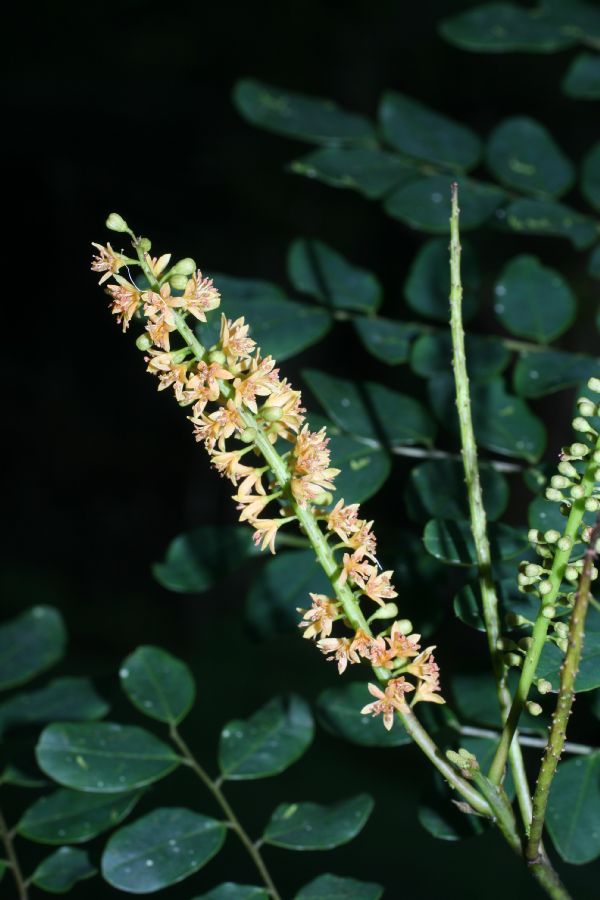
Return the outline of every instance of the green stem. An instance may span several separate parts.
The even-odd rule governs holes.
[[[490,547],[487,529],[487,519],[484,505],[479,471],[477,446],[473,426],[462,314],[462,286],[460,266],[461,251],[459,225],[458,186],[455,182],[452,186],[452,212],[450,222],[450,268],[451,280],[450,299],[453,363],[463,462],[469,505],[471,529],[476,553],[479,585],[482,599],[483,615],[500,709],[504,721],[510,709],[511,697],[507,686],[504,664],[498,649],[500,626],[497,595],[492,572]],[[524,822],[529,822],[531,814],[530,793],[520,746],[516,741],[511,750],[511,766],[520,808]],[[499,785],[504,775],[504,770],[494,773],[493,782]]]
[[[170,729],[171,738],[180,751],[186,762],[210,792],[213,796],[225,815],[231,827],[235,832],[251,858],[273,900],[282,900],[276,888],[259,850],[258,845],[254,844],[241,824],[219,786],[213,781],[194,756],[174,725]]]
[[[453,727],[459,733],[464,736],[475,737],[496,741],[500,738],[500,732],[494,729],[482,728],[474,726],[464,725],[458,723],[454,724],[451,723],[450,727]],[[596,747],[589,745],[566,741],[563,747],[563,752],[568,754],[579,755],[590,755],[600,751],[600,747]],[[522,747],[538,748],[543,749],[547,746],[547,740],[542,737],[538,737],[530,735],[526,735],[520,732],[518,736],[519,742]]]
[[[543,613],[544,608],[552,606],[558,594],[571,553],[570,549],[561,550],[557,548],[549,576],[551,589],[542,599],[532,634],[532,642],[526,654],[516,692],[490,771],[490,778],[495,781],[503,772],[515,732],[532,684],[546,639],[550,621]],[[584,495],[572,503],[564,534],[575,544],[585,510],[585,501],[592,493],[595,483],[594,475],[599,465],[593,461],[594,450],[600,449],[600,436],[590,452],[589,457],[581,483],[584,489]]]
[[[22,873],[18,859],[15,851],[11,833],[8,828],[2,812],[0,810],[0,841],[4,847],[8,863],[13,875],[19,899],[20,900],[28,900],[28,893],[26,881]]]
[[[529,838],[526,848],[526,857],[534,866],[538,864],[539,852],[550,789],[560,757],[565,746],[567,724],[571,713],[575,690],[575,681],[580,662],[583,647],[585,622],[589,601],[593,564],[597,554],[596,544],[600,528],[598,523],[593,530],[587,551],[569,626],[568,648],[561,669],[559,692],[547,746],[542,762],[533,799],[533,813]]]

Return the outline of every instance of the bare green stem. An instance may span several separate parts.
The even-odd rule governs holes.
[[[27,884],[22,872],[14,846],[11,833],[7,825],[2,812],[0,810],[0,840],[4,848],[9,866],[13,876],[19,900],[28,900],[28,895]]]
[[[469,506],[471,528],[475,549],[484,620],[500,709],[504,720],[510,710],[511,698],[506,682],[505,668],[498,647],[500,628],[497,594],[492,573],[490,545],[487,530],[487,520],[483,499],[479,469],[477,446],[473,426],[462,314],[462,286],[460,265],[461,253],[459,222],[458,186],[455,182],[452,186],[452,212],[450,222],[450,270],[451,280],[450,299],[453,363],[463,462]],[[511,765],[520,808],[524,822],[528,823],[531,815],[530,793],[520,746],[516,741],[511,750]],[[489,777],[498,785],[504,776],[503,770]]]
[[[171,738],[180,751],[186,763],[195,773],[212,795],[224,813],[231,828],[236,834],[248,853],[260,875],[263,882],[273,900],[282,900],[280,896],[260,852],[258,843],[253,843],[238,819],[218,784],[214,781],[210,777],[194,756],[174,724],[170,729]]]
[[[597,555],[597,543],[600,527],[598,522],[592,532],[589,546],[586,552],[583,568],[570,621],[567,651],[561,668],[560,685],[556,708],[552,718],[552,724],[546,749],[542,762],[533,799],[533,813],[529,838],[526,848],[526,859],[535,867],[538,863],[540,846],[551,785],[561,756],[565,746],[567,724],[571,713],[575,691],[575,681],[579,666],[583,648],[585,623],[589,602],[593,565]]]

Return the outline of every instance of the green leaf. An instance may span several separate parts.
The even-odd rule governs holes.
[[[545,447],[546,437],[544,426],[538,418],[533,415],[523,400],[508,393],[501,378],[488,382],[471,384],[471,397],[475,434],[479,445],[489,450],[534,462],[540,457]],[[458,434],[459,428],[454,402],[455,390],[453,376],[449,374],[430,379],[429,392],[432,406],[439,419],[454,433]]]
[[[5,784],[30,789],[35,789],[46,786],[46,780],[33,776],[10,764],[4,767],[4,769],[0,775],[0,785]]]
[[[510,352],[498,338],[467,334],[465,340],[468,371],[470,379],[474,381],[486,381],[500,374],[510,362]],[[448,330],[440,333],[423,335],[416,340],[412,349],[410,364],[414,372],[422,377],[430,377],[452,371],[452,339]]]
[[[371,199],[379,199],[395,187],[404,184],[418,176],[418,170],[412,165],[394,155],[375,148],[344,147],[340,148],[322,148],[290,163],[290,170],[294,173],[318,180],[332,187],[352,189]]]
[[[321,420],[326,425],[330,441],[329,447],[333,464],[342,470],[335,480],[336,499],[343,498],[349,503],[362,502],[376,494],[388,478],[391,468],[390,456],[382,447],[368,445],[363,441],[343,432],[339,428],[316,416],[310,415],[311,427],[320,427]]]
[[[597,227],[591,219],[578,213],[565,205],[554,202],[522,198],[511,202],[498,220],[505,224],[509,230],[524,234],[563,237],[568,238],[576,249],[584,249],[596,240],[598,233]]]
[[[167,550],[164,562],[153,564],[152,572],[157,581],[168,590],[184,593],[202,593],[240,568],[246,560],[259,553],[252,540],[252,534],[245,528],[237,526],[200,526],[192,531],[176,537],[170,544]]]
[[[302,888],[295,896],[295,900],[378,900],[383,894],[383,888],[375,883],[363,882],[350,878],[346,878],[330,874],[324,874],[316,878]]]
[[[388,214],[414,229],[435,234],[445,234],[449,232],[450,207],[450,188],[452,180],[451,175],[437,175],[424,177],[401,187],[388,196],[384,203],[384,209]],[[505,192],[498,187],[459,178],[459,188],[461,219],[461,231],[465,232],[478,227],[490,219],[498,207],[505,199]]]
[[[110,885],[125,892],[139,894],[156,892],[183,880],[202,868],[222,847],[227,831],[224,823],[183,808],[162,808],[156,810],[117,831],[109,840],[102,856],[101,867],[103,876]]]
[[[597,142],[591,149],[584,158],[582,165],[582,177],[581,186],[582,192],[592,207],[596,210],[600,210],[600,142]]]
[[[353,321],[354,328],[367,351],[383,363],[392,366],[407,362],[410,354],[411,341],[422,332],[422,328],[419,324],[403,322],[383,318],[357,317]]]
[[[466,170],[474,167],[480,159],[482,146],[480,139],[473,131],[411,98],[401,93],[389,91],[384,94],[379,107],[379,118],[383,136],[390,144],[410,157],[459,171]]]
[[[537,121],[528,117],[514,117],[505,120],[498,125],[491,134],[486,152],[487,165],[500,182],[523,193],[553,197],[561,196],[571,187],[575,175],[573,165],[560,149],[547,129]]]
[[[124,660],[119,673],[122,688],[133,704],[145,715],[174,726],[183,720],[192,707],[195,696],[195,686],[193,677],[187,665],[161,648],[152,646],[140,646]]]
[[[328,806],[312,803],[283,803],[278,806],[271,817],[263,837],[265,843],[293,850],[325,850],[332,849],[348,842],[358,835],[366,823],[373,808],[373,800],[368,794],[361,794],[351,798]]]
[[[234,304],[239,307],[243,304],[268,300],[273,302],[286,299],[285,292],[277,285],[260,279],[244,278],[222,274],[215,274],[212,279],[221,294],[225,313],[230,319],[233,315],[229,311],[229,305]]]
[[[593,690],[600,686],[600,632],[586,631],[579,669],[576,680],[576,690],[580,692]],[[547,641],[541,655],[535,677],[550,681],[554,690],[558,690],[560,682],[560,669],[564,660],[564,655],[554,643]]]
[[[572,325],[576,314],[576,300],[568,284],[556,270],[544,267],[535,256],[521,255],[512,259],[503,269],[494,287],[495,299],[494,310],[499,320],[509,332],[520,337],[529,338],[541,343],[547,343],[558,337]]]
[[[484,831],[487,823],[478,816],[465,814],[453,803],[446,784],[439,779],[436,774],[431,785],[425,792],[418,806],[417,817],[420,825],[431,835],[436,839],[453,842],[463,840],[481,835]],[[466,743],[461,737],[461,747]]]
[[[500,581],[497,586],[500,615],[504,630],[510,630],[504,623],[504,618],[507,613],[514,613],[535,621],[539,608],[539,600],[534,596],[520,592],[516,583],[516,579]],[[482,613],[480,589],[477,584],[466,584],[454,598],[453,606],[455,614],[464,624],[481,632],[485,631]]]
[[[207,893],[200,895],[192,900],[269,900],[269,895],[263,888],[226,882],[216,887]]]
[[[141,792],[107,795],[90,794],[64,788],[46,796],[42,796],[29,807],[21,818],[17,826],[18,833],[29,840],[49,844],[82,843],[115,826],[128,816],[141,796]]]
[[[461,460],[438,459],[424,462],[411,470],[405,496],[405,501],[409,517],[418,522],[424,522],[431,518],[442,519],[466,519],[469,515],[468,498],[464,480],[464,469]],[[505,477],[493,468],[481,466],[480,475],[485,507],[488,519],[492,521],[499,518],[505,510],[509,496],[509,489]]]
[[[588,260],[588,274],[595,279],[600,279],[600,245],[597,245],[590,253]]]
[[[260,638],[271,638],[283,633],[297,632],[298,626],[301,616],[297,611],[297,607],[308,607],[309,603],[309,591],[316,593],[327,593],[332,589],[329,581],[316,561],[313,549],[304,551],[279,551],[276,556],[268,559],[258,574],[253,578],[246,601],[246,616],[250,623],[253,632]]]
[[[89,679],[76,677],[56,678],[39,690],[21,693],[14,696],[0,704],[0,735],[14,727],[60,720],[82,721],[102,718],[109,710],[108,704],[100,697]]]
[[[529,398],[538,398],[566,388],[575,386],[600,373],[600,362],[592,357],[557,351],[522,353],[516,365],[513,376],[514,387],[518,395]]]
[[[596,752],[585,757],[579,756],[561,763],[553,780],[549,798],[546,823],[555,847],[562,859],[571,864],[582,864],[590,862],[600,856],[600,830],[598,826],[598,812],[600,808],[600,753]]]
[[[117,793],[144,786],[160,779],[175,769],[180,761],[179,756],[168,746],[148,732],[134,726],[124,726],[112,723],[52,724],[43,731],[36,748],[37,761],[42,770],[61,785],[85,792],[98,793]]]
[[[459,716],[466,722],[491,728],[498,728],[502,725],[495,683],[493,677],[488,673],[471,672],[463,675],[453,675],[451,683],[453,706]],[[525,731],[546,734],[547,720],[544,716],[533,717],[525,711],[521,718],[519,727]],[[511,693],[514,695],[519,676],[514,669],[509,672],[508,682]],[[465,738],[461,737],[459,742],[464,743]]]
[[[548,53],[572,46],[576,41],[575,36],[560,25],[544,19],[537,10],[528,10],[510,3],[499,2],[480,5],[442,21],[439,31],[445,39],[462,49],[475,52],[494,53],[519,52]]]
[[[97,870],[91,864],[85,851],[68,847],[61,847],[49,856],[38,865],[31,877],[32,883],[37,887],[47,892],[56,894],[67,893],[78,882],[94,876]]]
[[[288,272],[290,280],[296,289],[311,296],[319,302],[333,309],[343,309],[358,312],[373,312],[378,308],[382,300],[382,289],[376,277],[370,272],[352,264],[336,251],[320,241],[304,239],[298,239],[291,244],[288,255]]]
[[[372,127],[368,120],[360,115],[344,111],[332,101],[290,92],[253,79],[244,79],[237,82],[233,94],[233,102],[240,114],[251,123],[267,130],[289,137],[325,145],[370,144],[375,141]]]
[[[435,519],[428,522],[425,528],[423,540],[426,548],[433,557],[450,565],[473,566],[477,562],[474,544],[469,522],[465,520],[441,520]],[[528,545],[526,536],[521,531],[502,523],[492,523],[488,529],[491,549],[493,559],[499,560],[510,559],[526,550]]]
[[[562,90],[566,95],[576,99],[591,100],[600,99],[600,55],[588,53],[581,53],[573,59],[562,82]]]
[[[329,312],[318,307],[279,298],[258,298],[244,299],[223,302],[223,310],[227,317],[234,320],[243,315],[250,324],[249,334],[262,349],[265,355],[269,354],[280,360],[288,359],[316,343],[331,329],[332,321]]]
[[[246,720],[234,720],[227,723],[221,733],[219,744],[219,766],[224,780],[243,780],[263,778],[279,774],[299,759],[308,748],[314,738],[314,724],[310,708],[302,698],[296,695],[289,695],[274,698]]]
[[[304,369],[302,375],[312,392],[331,419],[345,431],[374,442],[378,445],[432,444],[435,433],[435,426],[423,406],[412,398],[395,392],[385,386],[369,382],[362,384],[341,379],[313,369]]]
[[[422,245],[414,260],[404,287],[404,293],[409,307],[423,316],[447,324],[449,319],[449,304],[450,282],[448,240],[443,238],[435,238],[427,241]],[[461,262],[464,293],[463,306],[463,316],[466,322],[475,314],[478,305],[477,295],[480,285],[480,276],[477,258],[470,244],[463,241]]]
[[[0,627],[0,690],[5,690],[27,682],[59,661],[64,653],[67,638],[66,631],[61,614],[51,606],[35,606]]]
[[[411,738],[403,727],[392,728],[389,732],[383,726],[381,720],[370,715],[362,715],[360,710],[372,700],[365,682],[350,682],[341,686],[326,689],[318,696],[317,709],[319,721],[328,732],[353,744],[369,747],[398,747],[411,743]]]

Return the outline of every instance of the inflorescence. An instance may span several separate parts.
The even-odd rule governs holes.
[[[172,388],[180,406],[188,408],[196,440],[203,443],[215,468],[234,485],[239,519],[253,526],[255,543],[275,553],[278,530],[294,523],[309,537],[318,558],[335,561],[328,573],[335,597],[311,593],[311,607],[300,611],[304,638],[315,639],[318,648],[344,672],[347,666],[365,661],[375,668],[384,686],[368,685],[375,700],[363,708],[363,713],[382,714],[386,729],[392,727],[395,710],[410,711],[405,695],[411,693],[411,706],[420,701],[444,703],[440,693],[439,670],[431,647],[422,648],[409,620],[397,620],[374,635],[370,622],[393,619],[398,615],[391,571],[383,571],[377,559],[373,522],[361,518],[359,504],[332,503],[338,469],[331,467],[326,430],[310,431],[300,393],[280,375],[272,356],[262,356],[243,317],[232,321],[221,315],[219,340],[207,349],[185,321],[190,318],[202,323],[220,306],[220,296],[211,279],[203,277],[192,259],[182,259],[169,268],[170,253],[153,259],[148,238],[136,238],[122,218],[112,213],[106,224],[110,230],[130,234],[137,259],[129,257],[107,245],[94,244],[97,250],[91,269],[102,274],[112,310],[125,332],[133,318],[145,323],[145,331],[137,338],[137,347],[146,354],[147,371],[158,377],[158,390]],[[139,266],[147,284],[136,283],[129,270]],[[372,602],[378,608],[366,619],[361,606]],[[345,627],[347,634],[331,635],[335,624]],[[171,345],[174,337],[183,338],[177,347]]]

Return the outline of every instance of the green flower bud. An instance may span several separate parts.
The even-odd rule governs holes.
[[[534,563],[528,563],[525,567],[525,574],[532,578],[542,575],[544,571],[542,567]]]
[[[152,244],[149,238],[145,237],[139,239],[139,246],[141,250],[145,253],[149,253],[151,249]]]
[[[240,440],[244,443],[249,444],[253,443],[256,439],[257,433],[256,429],[249,427],[241,432],[239,436]]]
[[[264,421],[272,423],[278,421],[283,417],[283,413],[280,407],[274,406],[263,406],[260,411],[260,415]]]
[[[554,529],[550,529],[544,533],[544,538],[547,543],[555,543],[559,540],[561,536],[560,532]]]
[[[543,540],[541,532],[537,529],[530,529],[528,532],[528,538],[529,542],[534,543],[539,543]]]
[[[590,390],[597,393],[600,393],[600,378],[593,377],[588,380],[587,386]]]
[[[170,286],[176,290],[186,290],[188,280],[186,276],[178,274],[171,274],[168,279]]]
[[[583,458],[590,452],[590,448],[587,445],[580,443],[575,442],[568,448],[570,455],[574,458]]]
[[[507,627],[519,627],[527,623],[527,619],[520,615],[513,613],[507,613],[504,620]]]
[[[582,417],[591,417],[596,415],[596,406],[593,402],[586,398],[580,398],[577,402],[578,410]]]
[[[570,491],[570,495],[574,500],[578,500],[583,498],[585,494],[585,489],[582,484],[577,484],[572,487]]]
[[[558,471],[562,474],[570,478],[578,478],[579,474],[574,466],[569,462],[564,460],[559,463],[558,467]]]
[[[226,361],[226,354],[221,350],[217,349],[215,350],[211,350],[208,356],[208,360],[212,363],[216,363],[219,365],[224,365]]]
[[[572,422],[572,426],[574,430],[583,433],[587,433],[594,432],[594,430],[586,419],[580,416],[575,418]]]
[[[573,566],[567,566],[564,575],[565,580],[572,582],[576,581],[578,577],[577,569]]]
[[[571,485],[571,481],[567,477],[560,475],[556,475],[551,478],[551,487],[557,489],[565,489]]]
[[[526,652],[527,652],[533,643],[533,637],[528,636],[521,638],[518,642],[518,647]]]
[[[513,651],[517,649],[517,645],[515,641],[507,637],[499,637],[496,642],[496,649],[502,651],[508,652]]]
[[[556,502],[562,502],[564,498],[560,491],[553,488],[547,488],[545,492],[545,496],[549,501]]]
[[[525,586],[529,585],[533,583],[533,579],[524,573],[518,573],[517,578],[517,582],[519,586]]]
[[[333,495],[329,492],[323,491],[312,499],[312,504],[319,506],[326,506],[330,504],[333,500]]]
[[[135,342],[137,348],[142,351],[148,351],[153,345],[152,341],[149,335],[145,333],[141,333],[137,338]]]
[[[526,701],[526,708],[530,715],[535,716],[539,716],[543,711],[541,705],[534,701]]]
[[[544,596],[548,594],[552,591],[552,585],[549,580],[541,581],[538,587],[538,590],[541,596]]]
[[[185,361],[189,354],[190,353],[189,348],[185,347],[178,350],[170,352],[170,355],[172,362],[177,365]]]
[[[561,651],[561,652],[566,653],[568,648],[568,641],[565,639],[557,639],[555,642]]]
[[[412,633],[413,629],[413,625],[411,621],[407,619],[401,619],[396,622],[396,630],[401,634],[406,636]]]
[[[129,227],[124,219],[118,213],[111,213],[106,220],[105,224],[108,229],[116,232],[125,233],[129,233],[130,231]]]
[[[553,619],[556,614],[556,608],[552,605],[547,605],[542,607],[541,613],[545,618],[549,619]]]
[[[552,684],[548,680],[544,679],[539,679],[537,682],[537,690],[543,695],[549,693],[552,689]]]
[[[597,512],[600,507],[600,502],[596,498],[592,497],[588,497],[585,501],[585,507],[586,511],[593,512]]]
[[[554,630],[557,635],[561,638],[568,638],[569,629],[568,625],[564,622],[555,622],[554,625]]]
[[[382,620],[395,618],[398,614],[398,608],[395,603],[388,603],[379,608],[369,617],[368,622],[376,620]]]
[[[505,664],[508,668],[513,667],[521,667],[522,663],[522,657],[517,653],[505,653],[503,659]]]
[[[184,276],[191,276],[196,270],[196,262],[191,258],[184,258],[175,263],[172,269],[172,273]]]
[[[571,549],[573,545],[573,542],[571,538],[567,536],[563,536],[558,540],[557,545],[561,551],[565,552]]]

